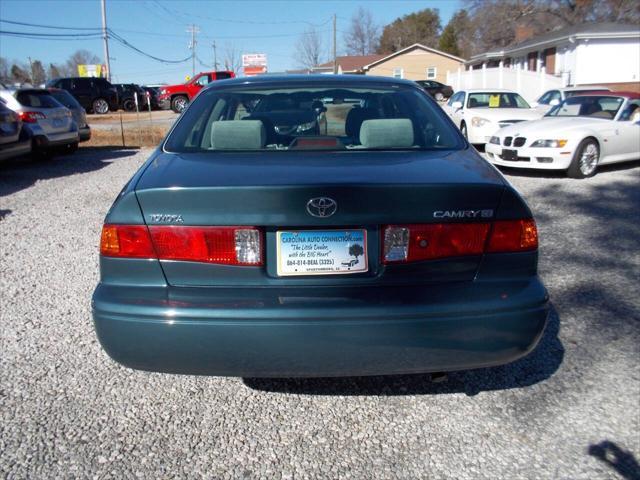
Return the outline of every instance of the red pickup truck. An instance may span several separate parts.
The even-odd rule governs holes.
[[[172,109],[175,113],[181,113],[192,99],[205,86],[214,81],[224,79],[234,78],[235,74],[231,71],[216,71],[212,72],[202,72],[197,74],[187,82],[183,84],[164,86],[159,89],[158,104],[162,110]]]

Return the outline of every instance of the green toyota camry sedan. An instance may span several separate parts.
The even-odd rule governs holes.
[[[344,75],[267,76],[219,81],[202,91],[177,121],[161,145],[123,188],[105,218],[100,245],[100,281],[91,300],[95,329],[103,348],[115,361],[132,368],[163,372],[256,377],[369,375],[452,371],[505,364],[526,355],[535,347],[544,330],[548,313],[548,295],[537,274],[538,240],[536,225],[528,206],[504,177],[468,144],[437,104],[415,83],[387,78]]]

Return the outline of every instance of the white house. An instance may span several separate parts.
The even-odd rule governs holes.
[[[562,86],[571,85],[606,85],[618,90],[627,90],[640,91],[640,26],[636,25],[609,23],[592,23],[573,26],[551,32],[525,40],[503,49],[489,51],[472,57],[465,64],[468,70],[500,68],[545,73],[562,79]]]

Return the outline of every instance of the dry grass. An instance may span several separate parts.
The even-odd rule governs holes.
[[[110,146],[125,147],[155,147],[160,143],[166,134],[170,127],[169,125],[165,126],[152,126],[145,125],[139,126],[129,126],[125,125],[122,133],[119,124],[117,128],[103,129],[92,128],[92,136],[90,140],[81,144],[82,147]]]

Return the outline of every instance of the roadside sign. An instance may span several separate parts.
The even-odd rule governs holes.
[[[243,72],[245,76],[251,76],[255,75],[267,73],[267,58],[266,54],[243,54],[242,56]]]

